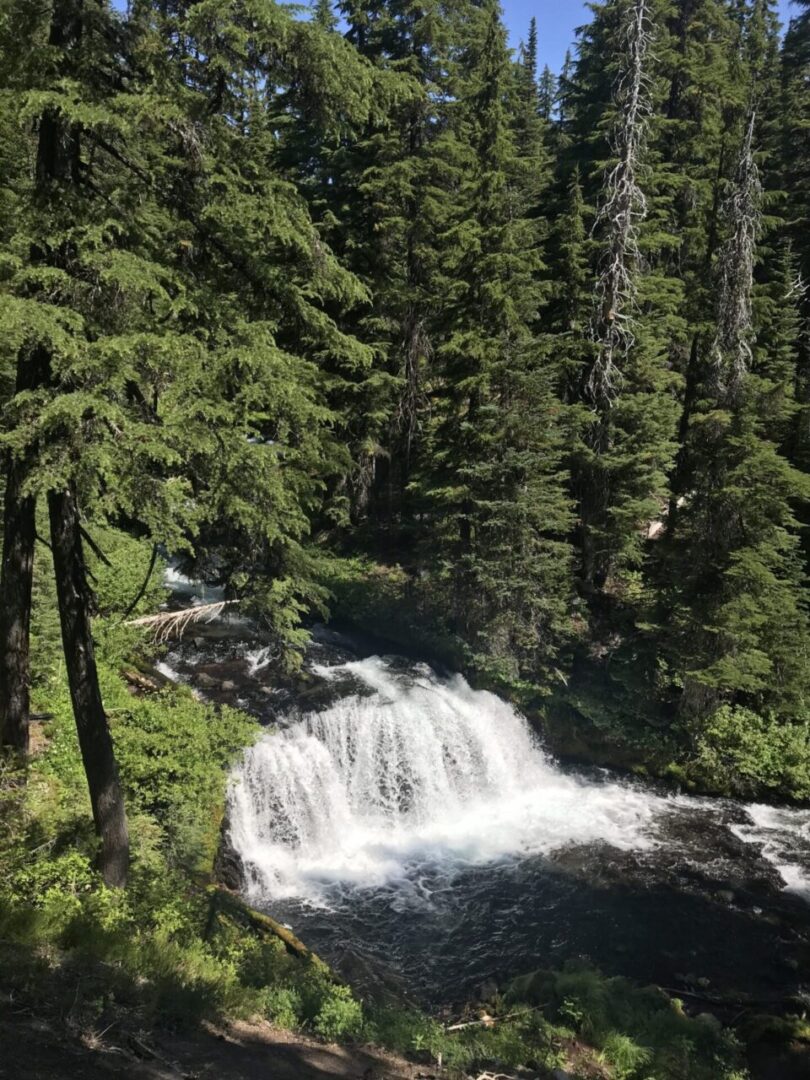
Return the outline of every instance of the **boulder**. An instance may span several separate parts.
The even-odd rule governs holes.
[[[498,985],[493,979],[487,979],[479,986],[477,994],[478,1000],[482,1002],[487,1002],[492,1000],[498,993]]]

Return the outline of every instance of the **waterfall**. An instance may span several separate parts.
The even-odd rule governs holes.
[[[246,752],[232,779],[229,794],[230,838],[244,865],[249,892],[266,897],[298,897],[314,903],[327,903],[330,887],[369,888],[413,880],[423,868],[458,868],[553,851],[566,846],[602,841],[622,849],[650,848],[656,843],[652,820],[674,802],[633,784],[565,775],[544,752],[525,719],[511,706],[491,693],[472,690],[460,675],[442,679],[423,664],[403,670],[390,660],[374,657],[318,671],[328,678],[353,678],[363,691],[342,698],[324,711],[308,715],[285,730],[268,734]]]

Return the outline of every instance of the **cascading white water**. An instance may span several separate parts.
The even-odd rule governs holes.
[[[315,903],[325,902],[328,888],[338,882],[366,888],[413,877],[419,866],[461,867],[518,855],[548,852],[568,845],[602,841],[623,849],[641,849],[655,844],[650,819],[673,805],[673,801],[619,782],[596,782],[563,774],[542,751],[523,717],[494,694],[472,690],[461,676],[441,680],[424,665],[403,675],[387,660],[374,657],[321,671],[326,677],[352,676],[362,682],[369,693],[349,696],[279,733],[269,734],[247,751],[230,787],[231,842],[243,861],[250,891],[266,897],[299,897]]]
[[[732,827],[733,832],[742,840],[759,846],[762,854],[778,871],[787,889],[810,903],[810,810],[779,808],[763,804],[753,803],[745,808],[751,823]]]
[[[270,664],[272,657],[272,652],[270,646],[266,646],[252,649],[246,651],[244,658],[248,666],[248,675],[254,676]]]

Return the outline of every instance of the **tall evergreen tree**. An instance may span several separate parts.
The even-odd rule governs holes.
[[[513,100],[508,103],[515,137],[517,174],[513,181],[523,194],[523,213],[534,218],[544,216],[542,204],[551,182],[551,156],[548,144],[548,122],[541,117],[538,85],[536,76],[537,60],[537,32],[536,21],[532,18],[526,45],[515,68],[515,85],[513,93]]]
[[[299,612],[315,599],[304,541],[326,477],[343,462],[332,436],[319,363],[325,353],[341,364],[365,364],[368,351],[339,330],[324,308],[329,303],[351,304],[365,295],[321,241],[297,192],[277,171],[274,101],[254,92],[260,82],[290,103],[296,93],[315,106],[328,103],[332,56],[319,27],[298,23],[273,4],[261,19],[223,6],[217,21],[202,16],[196,6],[136,4],[126,26],[103,0],[58,0],[49,25],[43,12],[22,67],[28,80],[15,96],[16,120],[36,119],[35,170],[20,170],[14,185],[19,214],[7,241],[2,303],[4,361],[24,374],[4,414],[3,447],[22,480],[7,481],[4,567],[30,566],[33,526],[24,529],[25,557],[20,557],[19,521],[31,522],[37,495],[47,496],[67,672],[101,849],[100,866],[107,883],[122,885],[127,874],[126,821],[93,658],[92,595],[83,553],[94,522],[113,522],[172,549],[216,556],[220,576],[237,593],[250,597],[282,644],[300,641]],[[23,664],[27,653],[20,614],[25,595],[4,622]],[[48,65],[30,63],[46,34]]]
[[[714,288],[713,265],[719,242],[719,215],[724,186],[734,171],[735,150],[746,105],[745,77],[739,31],[727,6],[715,0],[677,1],[668,24],[669,40],[663,67],[668,85],[659,142],[661,157],[670,179],[672,198],[666,227],[678,241],[669,249],[668,268],[683,281],[682,313],[687,332],[671,351],[673,363],[684,379],[678,430],[679,453],[671,481],[670,523],[675,520],[678,502],[688,487],[688,456],[684,449],[692,413],[702,379],[706,354],[714,334]]]
[[[810,4],[799,0],[800,13],[791,20],[785,36],[781,58],[782,88],[779,100],[782,118],[779,158],[779,182],[786,195],[786,230],[791,240],[796,266],[794,292],[804,333],[799,334],[797,360],[797,398],[802,407],[796,414],[791,440],[791,458],[806,472],[810,471],[810,336],[805,329],[810,323],[810,172]]]
[[[580,383],[581,434],[572,456],[572,481],[579,509],[579,542],[582,590],[588,595],[615,590],[623,572],[641,564],[648,527],[659,515],[666,488],[666,471],[673,455],[674,405],[667,353],[672,297],[666,283],[648,269],[652,254],[667,241],[655,219],[657,177],[649,149],[649,130],[658,87],[651,70],[652,39],[658,21],[646,0],[618,1],[601,8],[604,20],[594,23],[578,69],[577,127],[587,123],[607,145],[609,161],[602,167],[594,236],[596,250],[589,329],[589,348]],[[612,100],[597,121],[599,94],[612,73]],[[619,58],[605,69],[600,58],[606,55]]]
[[[432,277],[435,260],[435,237],[444,226],[452,198],[445,179],[456,149],[449,133],[456,60],[465,40],[466,0],[441,5],[405,0],[371,7],[351,1],[341,7],[348,25],[347,36],[379,70],[400,77],[402,88],[385,116],[371,122],[363,136],[342,157],[333,182],[346,210],[339,231],[346,246],[337,245],[372,294],[372,306],[353,324],[358,334],[376,353],[372,376],[357,398],[361,413],[356,426],[356,461],[351,487],[352,512],[356,523],[370,520],[377,542],[389,557],[408,559],[415,517],[409,504],[411,476],[419,450],[422,422],[427,404],[432,352],[431,326],[436,306]]]
[[[338,23],[331,0],[315,0],[312,6],[312,17],[321,29],[328,31],[336,31]]]
[[[565,632],[569,584],[566,533],[571,518],[562,486],[560,406],[554,396],[553,368],[539,350],[532,330],[542,298],[538,220],[526,217],[524,191],[520,183],[519,150],[509,124],[510,74],[505,36],[497,4],[489,1],[481,8],[478,31],[467,56],[459,88],[458,141],[466,148],[453,225],[442,237],[443,325],[435,340],[437,379],[433,395],[435,424],[422,480],[430,525],[431,562],[439,561],[440,579],[449,591],[453,625],[470,645],[475,666],[500,676],[537,671],[550,663]],[[528,92],[536,94],[533,78]]]
[[[793,271],[789,254],[784,259],[775,298],[781,310],[758,346],[754,321],[754,273],[757,240],[762,228],[761,190],[755,156],[755,113],[750,113],[733,180],[719,218],[725,235],[717,259],[715,332],[708,366],[689,433],[690,485],[670,538],[669,595],[670,657],[683,687],[680,705],[686,716],[701,719],[724,701],[774,709],[783,717],[802,713],[807,687],[808,628],[793,502],[810,492],[806,481],[779,452],[778,441],[794,407],[792,390],[796,323],[790,312]]]
[[[538,111],[542,119],[548,122],[552,119],[557,93],[557,80],[547,63],[540,74],[538,88]]]

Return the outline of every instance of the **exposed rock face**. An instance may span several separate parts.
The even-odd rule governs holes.
[[[214,867],[214,874],[216,881],[235,891],[239,891],[244,883],[244,871],[242,861],[239,855],[232,846],[230,839],[230,829],[227,810],[222,822],[220,843]]]

